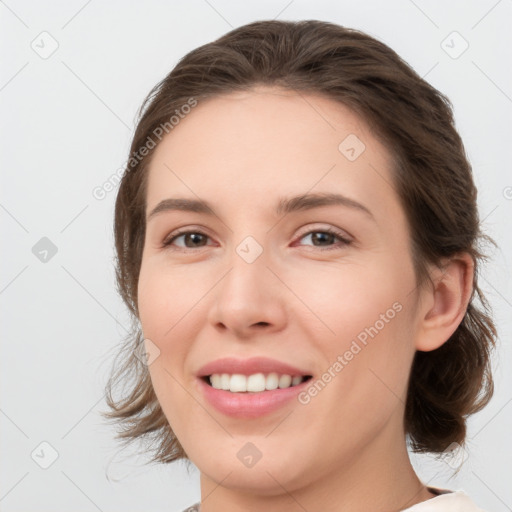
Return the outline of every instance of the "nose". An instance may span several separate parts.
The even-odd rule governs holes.
[[[280,331],[285,327],[287,319],[286,301],[291,298],[286,294],[287,289],[282,280],[278,277],[279,271],[271,262],[265,249],[253,262],[242,252],[233,251],[229,258],[229,268],[215,288],[212,297],[212,306],[209,312],[209,322],[215,329],[223,331],[231,331],[234,338],[247,340],[256,335]]]

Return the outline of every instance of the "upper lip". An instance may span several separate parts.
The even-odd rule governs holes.
[[[273,359],[265,357],[254,357],[246,359],[240,359],[228,357],[210,362],[200,368],[197,375],[201,377],[209,376],[213,374],[223,374],[221,373],[234,374],[251,375],[257,373],[262,373],[266,374],[270,373],[287,374],[292,376],[299,375],[301,376],[310,375],[307,371],[302,370],[289,364]]]

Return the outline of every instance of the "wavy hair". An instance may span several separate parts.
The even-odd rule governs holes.
[[[443,260],[461,252],[469,253],[474,261],[474,285],[470,301],[462,321],[451,337],[438,349],[428,352],[416,351],[410,373],[404,419],[404,428],[413,452],[441,452],[452,443],[464,444],[466,436],[466,418],[489,403],[493,393],[491,358],[497,335],[488,303],[478,285],[479,263],[488,257],[482,252],[482,242],[496,243],[481,231],[472,172],[462,141],[456,129],[450,100],[424,80],[388,46],[363,32],[323,21],[307,20],[298,22],[258,21],[236,28],[218,39],[195,49],[184,56],[169,74],[152,89],[141,106],[126,168],[116,196],[114,226],[116,257],[115,267],[118,290],[132,317],[132,327],[114,363],[106,388],[108,411],[101,414],[121,426],[116,436],[127,444],[137,439],[152,440],[149,447],[155,451],[152,461],[167,463],[187,456],[167,421],[154,392],[147,367],[136,354],[143,341],[138,319],[137,288],[145,235],[147,170],[154,148],[141,157],[143,147],[163,125],[170,134],[169,119],[187,103],[239,91],[246,91],[258,85],[276,86],[299,92],[321,94],[344,105],[360,116],[389,151],[393,164],[393,182],[408,220],[415,273],[418,286],[429,282],[428,264],[440,265]],[[114,398],[113,393],[118,384],[123,386],[122,397]]]

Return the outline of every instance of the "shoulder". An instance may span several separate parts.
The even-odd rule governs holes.
[[[435,497],[406,509],[401,512],[487,512],[477,506],[466,493],[462,490],[453,491],[441,489],[436,489],[439,495]],[[197,503],[182,511],[185,512],[200,512],[200,504]]]
[[[200,512],[200,503],[197,503],[193,505],[182,511],[185,512]]]
[[[477,506],[463,490],[452,491],[443,489],[434,489],[439,495],[401,511],[404,512],[487,512]]]

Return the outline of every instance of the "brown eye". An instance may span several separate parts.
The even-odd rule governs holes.
[[[300,240],[310,237],[314,247],[318,247],[322,250],[326,250],[335,249],[350,244],[351,242],[339,232],[330,228],[325,229],[311,230],[301,236]],[[335,241],[339,241],[337,245]]]
[[[201,243],[206,241],[209,237],[205,234],[201,232],[197,231],[181,231],[173,235],[163,243],[163,247],[168,247],[172,245],[177,240],[182,238],[184,245],[178,244],[177,243],[177,247],[184,249],[203,247],[205,245]]]
[[[185,230],[173,233],[162,244],[164,248],[181,251],[185,251],[189,249],[199,248],[207,246],[207,241],[210,237],[201,231]],[[310,237],[313,246],[322,250],[336,249],[350,244],[351,240],[347,239],[342,233],[331,228],[311,230],[301,235],[300,240]],[[175,242],[181,239],[180,243]]]

